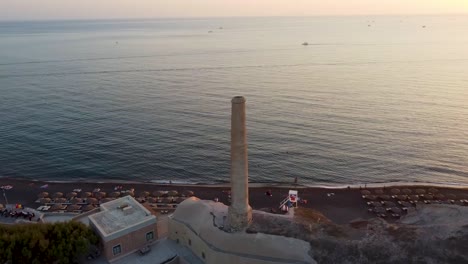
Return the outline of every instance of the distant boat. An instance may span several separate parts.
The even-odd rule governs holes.
[[[211,31],[208,31],[208,33],[212,33],[214,31],[209,30]]]
[[[302,43],[303,46],[308,46],[310,44],[307,42]]]
[[[219,27],[219,29],[223,29],[223,27]]]

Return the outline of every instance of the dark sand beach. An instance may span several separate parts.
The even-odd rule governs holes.
[[[368,219],[376,216],[367,211],[368,207],[362,196],[360,187],[345,188],[306,187],[301,185],[293,186],[285,186],[262,184],[254,184],[250,188],[250,205],[255,209],[268,211],[272,208],[278,211],[278,206],[288,193],[289,188],[299,190],[299,197],[308,202],[298,206],[309,208],[320,212],[336,224],[345,224],[356,219]],[[39,193],[45,191],[52,195],[56,192],[67,193],[79,188],[84,192],[91,192],[97,188],[111,194],[116,186],[122,186],[122,190],[134,189],[135,197],[139,197],[140,192],[147,191],[151,193],[158,190],[165,191],[175,190],[181,193],[187,190],[193,191],[196,197],[211,200],[217,198],[222,202],[229,205],[228,191],[230,190],[229,185],[187,185],[143,183],[116,183],[108,182],[104,183],[84,182],[63,183],[21,180],[8,178],[0,178],[0,186],[13,185],[12,189],[6,191],[7,199],[10,204],[18,203],[30,208],[36,208],[40,205],[35,202]],[[387,186],[383,188],[375,187],[366,189],[373,193],[378,189],[382,189],[386,194],[390,194],[391,188],[407,188],[413,190],[435,188],[442,194],[454,194],[457,200],[468,199],[468,188],[451,188],[446,186],[440,187],[417,185],[409,186]],[[5,200],[2,194],[0,203],[5,204]],[[267,190],[271,191],[272,196],[266,195]],[[335,195],[327,195],[333,193]]]

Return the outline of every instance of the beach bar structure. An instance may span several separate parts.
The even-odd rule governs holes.
[[[131,196],[126,196],[106,203],[101,204],[98,212],[88,216],[90,225],[100,237],[103,246],[102,251],[107,260],[111,262],[138,251],[143,252],[149,249],[149,245],[158,239],[157,226],[157,221],[154,215]]]

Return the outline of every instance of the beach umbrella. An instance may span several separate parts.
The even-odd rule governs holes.
[[[73,204],[83,203],[83,198],[76,198],[76,197],[73,199],[69,201]]]
[[[375,207],[373,210],[373,212],[378,213],[386,213],[386,209],[382,207]]]
[[[410,189],[406,188],[402,190],[403,195],[404,194],[407,194],[408,195],[412,193],[412,191]]]
[[[179,197],[176,199],[176,203],[180,203],[183,202],[186,198],[187,197]]]
[[[385,207],[394,207],[397,205],[393,202],[389,201],[385,201],[384,203]]]
[[[55,203],[66,203],[67,202],[66,198],[57,198],[56,200],[55,198]]]
[[[84,211],[89,211],[94,209],[96,207],[94,205],[88,204],[90,205],[83,206],[81,209]]]
[[[431,187],[433,188],[429,188],[428,190],[428,194],[429,193],[435,194],[439,192],[439,190],[435,188]]]
[[[434,196],[429,194],[426,194],[424,197],[425,200],[433,200],[434,198]]]
[[[73,211],[78,210],[82,207],[81,206],[77,205],[70,205],[67,207],[67,211]]]
[[[456,195],[454,194],[450,194],[452,193],[448,194],[445,196],[449,199],[455,199],[456,197]]]
[[[189,190],[185,190],[184,192],[183,190],[183,196],[188,197],[194,196],[194,192]]]
[[[417,194],[424,194],[427,192],[423,189],[416,189],[415,192]]]
[[[51,199],[49,198],[42,198],[39,200],[41,204],[44,204],[52,202],[51,201]]]
[[[400,193],[400,189],[394,188],[392,188],[391,191],[392,194],[396,195]]]
[[[389,195],[383,194],[381,195],[378,196],[378,197],[383,200],[389,200],[391,197]]]
[[[115,199],[116,198],[105,198],[101,200],[98,202],[101,204],[108,202],[109,202]]]
[[[168,198],[164,198],[163,200],[162,198],[162,203],[167,203],[165,204],[169,203],[172,203],[172,199]]]
[[[434,196],[436,199],[441,200],[445,198],[445,196],[441,193],[436,193]]]
[[[368,200],[376,200],[377,198],[377,196],[373,195],[366,195],[364,198]]]
[[[77,196],[77,193],[75,192],[69,192],[71,193],[67,193],[66,197],[69,199],[73,198]]]
[[[110,197],[116,198],[120,196],[122,194],[119,192],[113,192],[109,194],[109,198]]]
[[[153,197],[149,197],[147,200],[148,203],[157,203],[157,199]]]
[[[149,196],[151,194],[147,191],[144,191],[140,193],[140,197],[141,197],[145,198]]]
[[[87,198],[92,196],[92,193],[90,192],[82,192],[80,195],[81,198]]]
[[[94,197],[98,199],[102,199],[106,197],[106,192],[96,192],[95,194],[94,192]]]
[[[45,198],[49,196],[49,193],[47,192],[42,192],[38,194],[38,198]]]
[[[372,193],[368,190],[362,190],[361,193],[363,195],[369,195]]]
[[[404,207],[410,207],[413,205],[411,203],[404,201],[403,200],[400,204]]]
[[[397,195],[396,198],[401,201],[409,199],[408,198],[408,196],[406,195]]]
[[[174,190],[172,190],[168,192],[168,196],[178,196],[178,191]]]
[[[61,204],[54,204],[51,208],[51,210],[61,210],[64,206]]]
[[[52,197],[53,198],[59,198],[63,197],[63,193],[61,192],[57,192],[53,194]]]
[[[373,192],[376,194],[380,195],[384,194],[384,191],[381,189],[377,189]]]
[[[419,196],[417,195],[411,195],[410,194],[409,199],[415,201],[419,200]]]
[[[153,191],[152,194],[154,197],[160,197],[164,195],[166,193],[163,191],[157,190],[159,191]]]
[[[87,203],[92,204],[97,204],[98,203],[98,199],[94,198],[87,198],[86,201]]]
[[[397,207],[393,207],[389,210],[392,211],[394,213],[399,214],[403,211],[399,208]]]

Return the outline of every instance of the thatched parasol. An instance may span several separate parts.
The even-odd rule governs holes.
[[[406,195],[397,195],[396,198],[401,201],[407,200],[408,198],[408,196]]]
[[[404,201],[402,201],[401,204],[403,207],[412,207],[412,204],[408,202]]]
[[[423,189],[416,189],[415,192],[417,194],[424,194],[427,192]]]
[[[176,199],[176,203],[181,203],[182,202],[187,198],[183,197],[179,197]]]
[[[95,207],[95,206],[90,204],[90,205],[83,206],[81,209],[84,211],[89,211],[94,209]]]
[[[77,196],[77,193],[75,192],[70,192],[66,194],[66,197],[69,199],[73,198]]]
[[[67,207],[67,211],[73,211],[78,210],[82,207],[81,206],[77,205],[70,205]]]
[[[60,210],[65,209],[66,206],[65,206],[61,204],[54,204],[51,208],[51,210]]]
[[[377,189],[373,192],[376,194],[380,195],[384,194],[384,191],[381,189]]]
[[[67,201],[67,199],[65,198],[58,198],[54,200],[56,204],[57,203],[66,203]]]
[[[414,200],[415,201],[419,200],[420,197],[417,195],[410,195],[409,198],[410,200]]]
[[[385,201],[385,207],[394,207],[397,205],[393,202],[389,201]]]
[[[115,199],[116,198],[105,198],[99,201],[101,205],[102,204],[108,202],[109,202]]]
[[[168,192],[168,196],[178,196],[179,192],[178,194],[178,191],[174,190],[172,190]]]
[[[183,196],[187,197],[191,197],[194,196],[194,192],[189,190],[185,190],[184,192],[183,190]]]
[[[361,193],[363,195],[369,195],[372,193],[368,190],[362,190]]]
[[[94,197],[98,199],[102,199],[106,197],[107,193],[106,195],[106,192],[96,192],[95,194],[94,192]]]
[[[94,198],[87,198],[86,201],[87,203],[92,204],[98,204],[98,199]]]
[[[449,199],[455,199],[456,197],[456,195],[451,193],[449,194],[448,194],[445,196]]]
[[[375,207],[374,209],[373,207],[373,212],[378,213],[386,213],[386,209],[382,207]]]
[[[167,203],[165,204],[169,203],[172,203],[172,199],[168,198],[164,198],[163,200],[162,198],[162,203]]]
[[[61,192],[57,192],[53,194],[52,197],[53,198],[59,198],[63,197],[63,193]]]
[[[392,194],[396,195],[400,193],[400,189],[394,188],[392,188],[391,191]]]
[[[69,201],[73,204],[83,203],[83,198],[76,198],[76,197],[73,199]]]
[[[436,199],[441,200],[445,198],[445,196],[441,193],[436,193],[434,196]]]
[[[42,192],[38,194],[38,198],[47,198],[49,195],[49,193],[47,192]]]
[[[120,196],[122,194],[119,192],[113,192],[109,194],[109,198],[110,197],[116,198]]]
[[[157,203],[157,199],[153,197],[149,197],[147,200],[148,203]]]
[[[439,190],[433,187],[428,189],[428,193],[430,193],[435,194],[439,192]]]
[[[153,197],[160,197],[164,195],[166,193],[163,191],[157,190],[159,191],[153,191],[152,194]]]
[[[144,191],[140,193],[139,196],[143,198],[145,198],[149,196],[151,194],[147,191]]]
[[[52,202],[51,201],[51,199],[49,198],[42,198],[39,200],[41,204],[44,204]]]
[[[377,196],[373,195],[366,195],[364,198],[368,200],[376,200],[377,198]]]
[[[377,196],[382,200],[389,200],[391,197],[389,195],[384,194]]]
[[[402,190],[403,195],[404,194],[407,194],[408,195],[412,193],[413,192],[409,189],[406,188]]]
[[[81,198],[87,198],[92,196],[92,193],[90,192],[82,192],[80,195]]]

